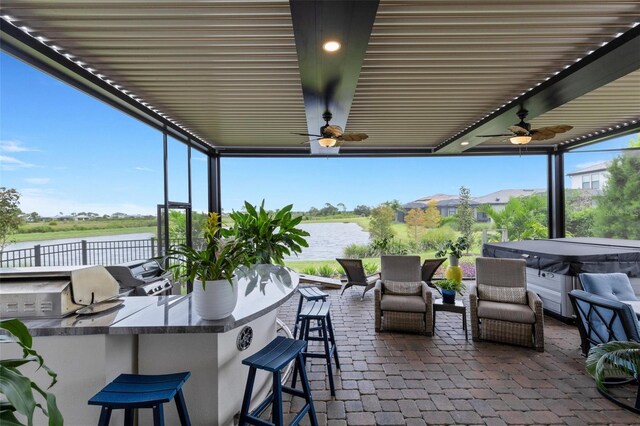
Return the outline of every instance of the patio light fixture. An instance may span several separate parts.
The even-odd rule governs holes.
[[[333,138],[320,138],[318,142],[322,147],[326,147],[327,148],[332,147],[336,145],[337,140]]]
[[[531,136],[515,136],[510,138],[510,142],[515,145],[522,145],[526,144],[530,142],[532,138]]]
[[[335,52],[341,48],[341,44],[339,42],[331,40],[332,41],[328,41],[323,44],[323,49],[328,52]]]

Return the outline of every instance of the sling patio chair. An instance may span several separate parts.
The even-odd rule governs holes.
[[[346,283],[344,283],[341,295],[342,296],[347,288],[354,286],[363,286],[365,288],[362,294],[361,300],[363,299],[366,292],[374,287],[377,280],[380,276],[380,273],[378,273],[367,275],[366,273],[361,259],[336,259],[337,261],[343,268],[347,277]]]
[[[441,292],[439,288],[433,284],[432,279],[438,269],[446,259],[444,258],[437,258],[435,259],[426,259],[423,263],[421,269],[421,275],[422,281],[426,283],[430,287],[436,289],[441,296]]]

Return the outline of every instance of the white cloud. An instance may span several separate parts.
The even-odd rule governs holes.
[[[35,185],[44,185],[48,184],[51,180],[50,178],[27,178],[24,180],[28,183]]]
[[[2,140],[0,143],[0,151],[4,152],[8,152],[15,153],[19,152],[38,151],[37,149],[29,148],[24,146],[22,142],[18,141],[8,140]]]
[[[154,170],[150,168],[138,166],[134,168],[135,170],[147,172],[154,172]]]
[[[36,166],[31,164],[10,156],[0,155],[0,170],[5,171],[11,171],[24,168],[31,168]]]

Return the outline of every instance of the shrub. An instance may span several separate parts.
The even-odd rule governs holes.
[[[58,224],[58,222],[54,221],[52,221],[47,223],[49,224],[47,225],[52,226],[57,226]]]
[[[379,272],[379,267],[378,263],[371,261],[367,262],[363,262],[363,266],[366,274],[368,275],[373,274],[377,272]]]
[[[303,268],[302,267],[301,273],[303,274],[315,276],[319,274],[317,274],[317,269],[315,266],[311,265]]]
[[[360,258],[371,257],[372,253],[369,245],[364,245],[350,244],[344,248],[343,253],[346,258]]]
[[[316,275],[324,277],[332,277],[338,275],[337,271],[336,270],[332,265],[328,264],[321,264],[323,265],[319,265],[316,269]]]
[[[454,240],[456,237],[456,233],[453,229],[448,226],[444,226],[439,228],[426,230],[421,242],[422,248],[425,250],[437,250],[441,248],[447,240]]]
[[[475,261],[473,260],[468,261],[464,260],[459,262],[459,266],[461,267],[463,273],[463,277],[468,278],[475,278],[476,276],[476,270]]]

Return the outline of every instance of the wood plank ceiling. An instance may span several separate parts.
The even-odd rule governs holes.
[[[308,132],[290,9],[288,0],[218,1],[147,1],[89,0],[80,1],[2,0],[1,13],[13,17],[17,26],[28,26],[32,35],[40,35],[59,47],[61,53],[69,53],[158,109],[212,145],[223,147],[300,147],[301,138],[289,132]],[[381,0],[345,130],[369,133],[370,139],[348,145],[379,147],[433,147],[613,38],[640,20],[640,4],[635,0],[440,1]],[[638,80],[636,73],[538,118],[531,116],[534,126],[564,122],[577,126],[571,137],[616,123],[610,122],[629,117],[630,99]]]
[[[509,0],[479,1],[433,1],[425,2],[381,0],[347,125],[347,131],[367,132],[370,136],[366,144],[378,146],[410,146],[433,147],[563,68],[613,38],[615,34],[629,30],[634,22],[640,20],[640,4],[632,1],[513,1]],[[578,117],[568,112],[564,121],[577,122]]]

